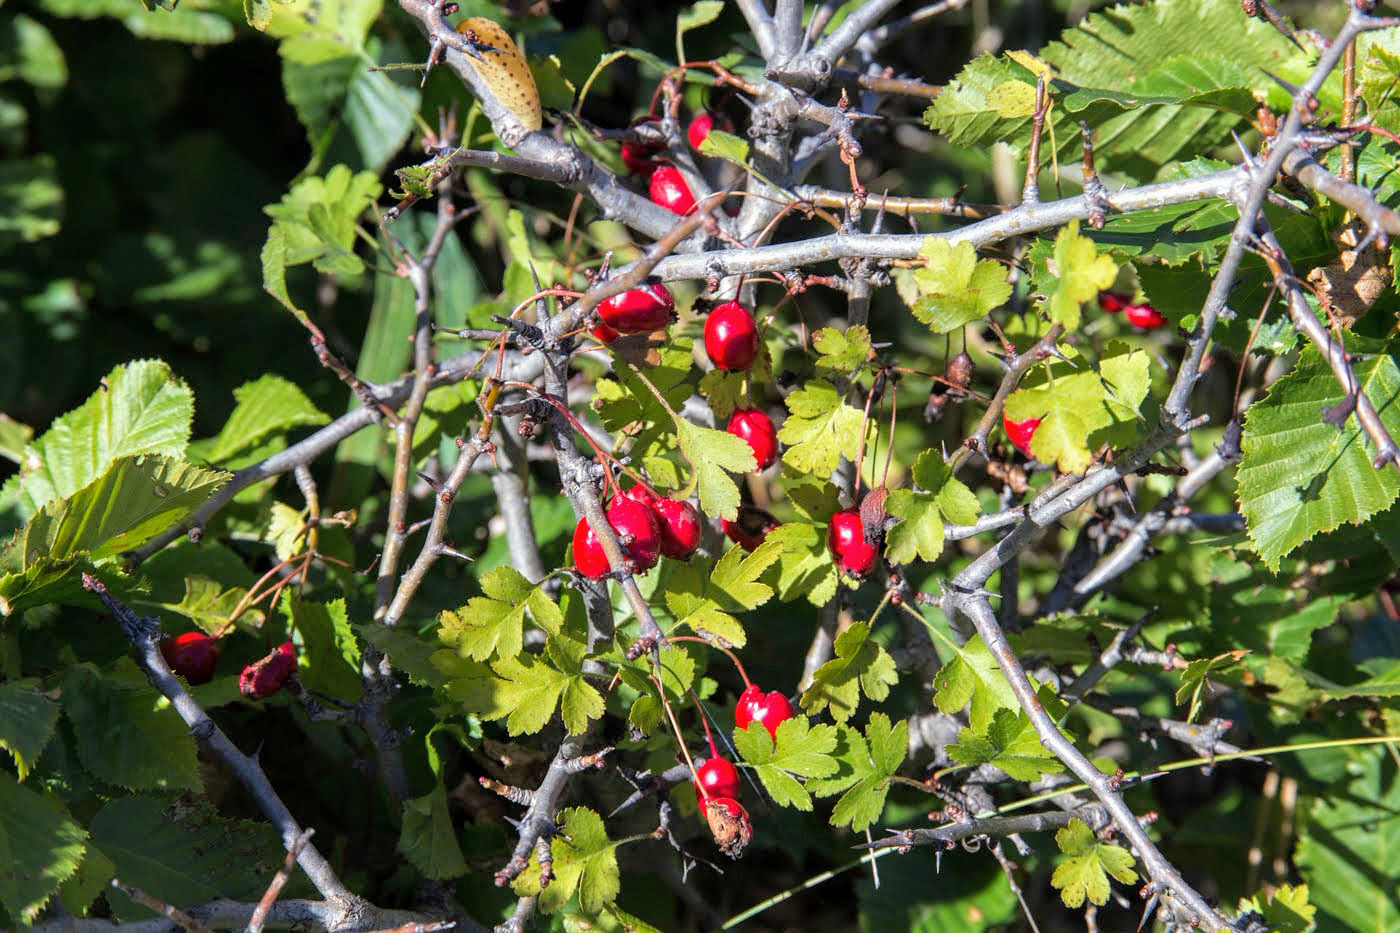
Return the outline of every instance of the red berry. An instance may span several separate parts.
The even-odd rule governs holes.
[[[166,662],[174,673],[183,677],[190,685],[199,685],[209,682],[212,678],[220,650],[216,640],[202,633],[192,632],[162,639],[160,649]]]
[[[828,531],[828,546],[841,570],[858,578],[863,577],[873,568],[878,556],[878,549],[866,540],[863,523],[857,510],[847,510],[833,514]]]
[[[1026,457],[1034,459],[1030,446],[1033,435],[1043,419],[1032,418],[1016,422],[1003,415],[1003,426],[1008,438],[1016,448]]]
[[[746,729],[754,721],[760,722],[770,733],[776,742],[776,731],[779,725],[792,717],[793,713],[789,700],[776,690],[764,695],[757,685],[750,684],[740,696],[735,713],[736,726],[740,729]]]
[[[655,203],[679,215],[691,214],[695,207],[695,198],[680,171],[672,166],[664,165],[657,168],[651,177],[649,185],[650,199]]]
[[[603,343],[610,343],[620,334],[646,334],[665,328],[670,322],[674,307],[674,298],[664,285],[652,284],[633,289],[605,300],[598,305],[597,313],[601,323],[593,332]]]
[[[657,497],[650,505],[657,518],[661,537],[661,552],[663,556],[677,560],[688,560],[699,547],[701,535],[701,525],[699,513],[689,502]]]
[[[752,827],[748,814],[741,805],[731,798],[719,798],[711,797],[702,809],[703,814],[714,838],[721,851],[735,860],[741,856],[752,838]]]
[[[745,530],[740,523],[722,519],[721,523],[722,531],[729,539],[750,552],[754,550],[762,544],[766,537],[766,530],[755,534]]]
[[[731,301],[714,308],[708,315],[704,330],[704,345],[710,359],[717,369],[731,372],[747,369],[759,353],[759,337],[755,321],[750,311],[737,301]]]
[[[698,802],[703,811],[706,799],[725,798],[738,798],[740,791],[740,781],[737,769],[725,759],[720,757],[711,757],[697,768],[695,784]]]
[[[660,551],[660,534],[655,517],[648,507],[630,498],[620,497],[613,502],[607,511],[608,522],[620,539],[629,539],[623,549],[632,560],[638,573],[644,573],[656,566]],[[584,577],[594,580],[603,579],[611,569],[600,542],[585,518],[581,518],[576,526],[573,540],[575,568]]]
[[[297,660],[294,645],[289,641],[284,643],[267,656],[245,667],[241,672],[239,678],[239,687],[242,694],[251,699],[262,699],[277,693],[297,668]]]
[[[732,131],[732,123],[726,118],[722,116],[717,119],[711,112],[704,112],[696,117],[690,124],[687,130],[687,138],[690,146],[698,152],[711,131],[717,127],[722,131],[727,132]]]
[[[1129,305],[1124,308],[1124,315],[1129,324],[1138,329],[1149,331],[1158,329],[1168,324],[1167,319],[1150,304],[1141,304],[1139,305]]]
[[[1107,313],[1118,313],[1131,305],[1131,296],[1120,293],[1103,291],[1098,294],[1098,301],[1102,309]]]
[[[733,414],[727,425],[727,432],[741,438],[752,448],[757,464],[756,470],[762,470],[772,465],[777,459],[778,446],[777,431],[767,414],[757,409],[738,409]]]

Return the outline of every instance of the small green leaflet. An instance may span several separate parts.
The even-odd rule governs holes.
[[[699,150],[701,154],[721,158],[743,168],[747,166],[749,147],[746,141],[736,136],[718,129],[712,129],[701,145]]]
[[[263,211],[274,220],[273,229],[282,231],[282,267],[312,262],[320,273],[339,277],[353,277],[363,271],[364,264],[354,253],[356,229],[361,216],[381,193],[381,187],[374,173],[369,171],[354,173],[345,165],[336,165],[324,177],[312,176],[298,181],[279,203],[266,206]],[[270,292],[273,284],[282,285],[265,281],[264,285]],[[268,257],[264,250],[264,267],[266,272]]]
[[[1037,373],[1007,399],[1004,414],[1014,422],[1038,417],[1042,421],[1031,440],[1031,451],[1040,462],[1053,463],[1063,472],[1080,472],[1090,465],[1093,453],[1102,445],[1125,446],[1135,438],[1140,420],[1138,411],[1150,388],[1150,357],[1119,340],[1107,343],[1097,372],[1085,371],[1088,362],[1080,356],[1076,362],[1079,370],[1051,378],[1049,367]]]
[[[467,868],[451,817],[445,788],[437,781],[432,791],[422,796],[404,802],[398,849],[416,868],[429,878],[446,879],[458,877],[466,873]]]
[[[813,347],[819,355],[815,363],[816,368],[844,376],[849,375],[866,363],[870,352],[871,340],[868,328],[862,325],[855,325],[842,332],[830,327],[819,330],[812,336]]]
[[[1309,903],[1309,888],[1306,883],[1295,886],[1283,885],[1269,893],[1262,892],[1253,898],[1241,898],[1238,905],[1239,912],[1254,911],[1262,915],[1268,927],[1278,933],[1306,933],[1314,928],[1317,907]]]
[[[221,464],[239,454],[247,451],[271,436],[302,426],[320,426],[329,422],[329,417],[318,409],[298,386],[276,375],[267,375],[246,383],[233,390],[237,405],[217,436],[192,446],[190,459],[198,462],[207,461]]]
[[[677,62],[687,62],[684,48],[683,37],[686,32],[709,24],[718,18],[724,9],[724,0],[698,0],[677,16],[675,37],[677,58]]]
[[[830,821],[833,826],[847,826],[858,832],[867,829],[878,820],[883,810],[891,777],[895,775],[906,757],[908,745],[908,724],[906,720],[892,724],[884,713],[876,712],[869,717],[864,738],[854,728],[843,724],[838,727],[838,742],[834,753],[839,769],[833,776],[809,781],[805,788],[815,796],[826,797],[845,792],[837,802]]]
[[[967,728],[960,730],[958,743],[947,748],[948,758],[954,762],[969,767],[990,764],[1000,769],[1014,780],[1029,782],[1038,780],[1042,775],[1060,773],[1064,767],[1043,745],[1025,713],[1002,708],[996,710],[988,727],[980,732]]]
[[[766,536],[765,544],[773,544],[781,549],[780,569],[777,582],[780,599],[786,603],[804,595],[812,605],[823,606],[835,595],[839,579],[836,567],[826,543],[826,526],[800,522],[785,522]]]
[[[1211,658],[1192,661],[1180,674],[1181,684],[1176,693],[1175,702],[1179,705],[1190,702],[1186,718],[1187,723],[1193,721],[1200,711],[1202,693],[1209,682],[1209,675],[1213,672],[1233,666],[1250,652],[1242,650],[1235,650]]]
[[[687,626],[697,633],[716,635],[732,646],[741,647],[746,643],[746,637],[735,613],[751,610],[767,602],[774,595],[771,587],[757,580],[779,557],[783,548],[779,542],[766,541],[751,553],[737,547],[729,549],[711,568],[702,561],[693,560],[688,564],[677,564],[664,594],[667,605],[679,624]]]
[[[734,731],[735,748],[744,761],[751,765],[776,805],[793,807],[804,812],[812,809],[812,798],[797,777],[814,778],[829,777],[837,772],[838,765],[831,755],[837,744],[836,726],[826,724],[812,725],[807,717],[799,715],[780,723],[774,738],[761,723],[752,722],[747,729]]]
[[[290,591],[283,591],[282,612],[293,618],[304,645],[299,657],[299,675],[305,688],[349,703],[359,700],[362,694],[362,683],[360,671],[361,652],[349,623],[345,599],[338,599],[325,603],[295,598]]]
[[[645,656],[635,662],[624,662],[619,671],[622,681],[639,694],[628,712],[629,722],[641,732],[650,734],[662,720],[663,710],[657,698],[649,656]],[[658,652],[662,686],[672,707],[688,702],[687,692],[694,686],[696,664],[688,649],[668,644]]]
[[[935,704],[942,713],[953,714],[960,712],[970,704],[969,721],[975,733],[987,733],[997,709],[1019,710],[1019,705],[1011,688],[996,661],[978,634],[961,646],[956,645],[937,628],[930,625],[929,630],[955,655],[947,660],[934,678]]]
[[[1092,830],[1082,821],[1075,819],[1065,828],[1058,831],[1055,837],[1059,848],[1068,857],[1058,865],[1051,879],[1052,886],[1061,890],[1062,903],[1071,908],[1080,908],[1087,899],[1090,903],[1101,906],[1107,903],[1110,893],[1109,875],[1124,884],[1134,884],[1139,877],[1133,867],[1135,860],[1131,852],[1120,846],[1099,842]]]
[[[597,689],[586,681],[580,668],[586,651],[582,644],[561,633],[548,639],[545,651],[546,660],[524,653],[498,661],[491,666],[496,675],[490,709],[482,714],[488,720],[505,718],[508,732],[513,736],[538,732],[551,718],[557,705],[560,709],[565,727],[572,734],[582,734],[590,720],[600,717],[604,710],[604,701]]]
[[[537,858],[532,854],[530,868],[514,883],[515,894],[523,896],[539,894],[539,908],[548,914],[556,911],[577,892],[580,906],[586,914],[595,915],[616,899],[620,891],[620,876],[616,855],[618,843],[608,839],[602,818],[587,807],[561,809],[555,817],[560,831],[552,838],[554,880],[542,891],[540,887],[540,871]]]
[[[917,457],[912,470],[913,480],[919,491],[908,489],[897,489],[890,493],[886,501],[886,511],[902,520],[887,534],[886,557],[894,564],[905,564],[917,557],[926,561],[936,560],[942,552],[944,544],[944,522],[967,525],[975,522],[979,509],[978,500],[968,487],[953,477],[952,471],[935,451],[926,450]]]
[[[914,271],[913,278],[919,293],[912,305],[913,314],[936,334],[944,334],[983,318],[1010,298],[1012,289],[1007,280],[1006,271],[999,263],[989,260],[977,260],[974,246],[965,241],[954,244],[945,238],[928,237],[919,251],[928,264]]]
[[[60,706],[39,690],[37,682],[26,681],[0,684],[0,750],[8,752],[14,759],[19,779],[23,781],[37,761],[55,732]]]
[[[444,611],[440,617],[439,639],[462,655],[483,662],[494,656],[504,659],[516,657],[522,649],[524,622],[527,612],[541,628],[551,635],[559,634],[564,618],[558,606],[544,591],[541,585],[533,585],[513,567],[501,566],[486,574],[481,581],[485,596],[471,598],[467,605],[455,611]]]
[[[870,621],[856,622],[837,637],[834,646],[834,658],[818,668],[811,686],[801,695],[802,708],[813,715],[827,709],[838,722],[846,722],[855,713],[862,692],[869,700],[880,702],[888,696],[890,687],[899,680],[894,662],[882,646],[870,639]]]
[[[835,469],[842,455],[854,462],[862,445],[861,428],[863,420],[863,412],[845,403],[833,386],[821,381],[814,381],[788,396],[786,403],[790,413],[777,436],[788,448],[783,455],[783,462],[797,472],[825,477]],[[867,426],[867,437],[871,429]]]
[[[1048,296],[1047,308],[1051,322],[1062,324],[1070,331],[1079,326],[1082,305],[1096,298],[1099,292],[1110,287],[1117,277],[1118,268],[1110,256],[1099,254],[1093,240],[1079,234],[1079,220],[1073,220],[1057,234],[1048,272],[1057,280],[1046,288]]]
[[[736,481],[728,474],[752,472],[757,466],[751,447],[742,439],[723,431],[705,428],[690,423],[683,418],[676,417],[677,439],[681,453],[696,471],[685,491],[686,496],[694,489],[698,494],[701,510],[708,515],[732,521],[737,517],[740,498]]]

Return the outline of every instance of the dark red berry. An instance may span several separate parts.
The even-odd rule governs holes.
[[[704,343],[707,354],[716,368],[729,372],[747,369],[759,353],[759,335],[753,315],[745,306],[736,301],[730,301],[713,309],[707,317],[704,332]]]
[[[1167,319],[1150,304],[1137,304],[1124,307],[1124,317],[1132,326],[1140,330],[1149,331],[1159,329],[1168,323]]]
[[[723,131],[727,132],[732,129],[732,125],[727,118],[721,117],[717,120],[713,114],[706,112],[696,117],[690,124],[687,130],[687,138],[691,147],[697,151],[701,149],[702,144],[716,126]]]
[[[740,696],[735,713],[736,728],[745,729],[753,722],[760,722],[771,734],[775,742],[778,725],[794,716],[788,699],[776,690],[764,695],[757,685],[750,684]]]
[[[740,780],[738,772],[735,766],[722,757],[711,757],[697,768],[695,784],[698,802],[703,811],[707,798],[738,798],[740,791]]]
[[[216,640],[202,633],[191,632],[162,639],[160,649],[166,662],[174,673],[183,677],[190,685],[199,685],[209,682],[212,678],[219,654],[219,644]]]
[[[627,291],[601,302],[596,310],[601,325],[594,330],[594,336],[608,344],[620,334],[646,334],[665,328],[670,322],[674,307],[674,298],[664,285],[651,284]],[[609,333],[599,333],[605,327]]]
[[[657,168],[652,175],[649,184],[650,199],[655,203],[679,215],[691,214],[695,207],[695,198],[680,171],[672,166],[664,165]]]
[[[741,438],[752,448],[757,464],[756,470],[762,470],[772,465],[777,459],[778,447],[777,431],[767,414],[757,409],[738,409],[733,414],[727,425],[727,432]]]
[[[607,518],[614,531],[624,543],[623,548],[633,562],[635,571],[643,574],[655,567],[660,555],[660,532],[654,515],[648,507],[630,498],[620,496],[607,508]],[[595,580],[604,578],[611,569],[600,542],[585,518],[581,518],[576,526],[573,540],[575,568],[584,577]]]
[[[665,146],[658,142],[629,141],[622,144],[621,156],[625,166],[632,172],[645,178],[649,178],[656,168],[655,156],[664,150]],[[633,126],[660,122],[660,118],[655,116],[646,116],[634,122]]]
[[[1128,307],[1132,303],[1130,295],[1119,293],[1104,291],[1098,294],[1098,301],[1102,309],[1107,313],[1117,313]]]
[[[1042,419],[1032,418],[1016,422],[1003,415],[1003,426],[1008,438],[1017,449],[1028,458],[1034,458],[1030,447],[1032,438]]]
[[[862,520],[857,510],[847,510],[833,514],[828,531],[828,546],[841,570],[859,578],[864,577],[874,567],[878,554],[878,549],[867,541]]]
[[[688,560],[699,547],[701,536],[701,521],[697,509],[688,502],[664,498],[656,498],[650,505],[657,518],[661,536],[661,552],[663,556],[677,560]]]
[[[722,532],[731,540],[747,551],[751,552],[761,545],[766,537],[766,530],[755,534],[746,531],[738,522],[732,522],[726,519],[721,519]]]
[[[241,672],[239,678],[239,687],[242,695],[255,700],[262,699],[277,693],[297,668],[297,659],[295,649],[291,641],[284,643],[267,656],[245,667]]]

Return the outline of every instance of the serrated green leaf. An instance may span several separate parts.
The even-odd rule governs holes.
[[[39,911],[59,887],[77,868],[86,848],[87,834],[58,802],[20,784],[8,773],[0,770],[0,864],[5,864],[5,871],[0,873],[0,903],[11,918],[26,924],[33,923]]]
[[[258,899],[285,856],[274,829],[264,821],[228,820],[203,801],[188,802],[144,796],[118,798],[105,805],[93,818],[90,827],[93,842],[115,864],[117,877],[167,903],[193,905],[224,898],[242,901]],[[117,917],[123,921],[149,918],[150,911],[112,890],[106,894]]]
[[[813,726],[807,717],[798,715],[786,720],[778,726],[775,739],[760,722],[751,723],[747,729],[734,731],[735,748],[746,763],[750,764],[776,805],[793,807],[804,812],[812,809],[812,799],[798,778],[821,778],[835,774],[839,766],[831,754],[837,743],[836,727],[823,724]]]
[[[24,780],[54,734],[60,707],[48,697],[33,687],[17,682],[0,684],[0,747],[14,758],[20,782]]]
[[[780,558],[782,549],[778,543],[770,544],[766,541],[749,554],[741,548],[728,550],[716,564],[708,581],[707,594],[722,607],[731,611],[755,609],[768,601],[773,595],[772,587],[758,581],[768,568]]]
[[[845,792],[834,808],[831,820],[833,826],[848,826],[858,832],[867,829],[880,818],[888,792],[889,778],[895,775],[905,759],[908,747],[908,722],[902,721],[892,724],[884,713],[871,714],[864,737],[845,724],[838,727],[838,742],[834,753],[838,766],[837,772],[828,777],[807,781],[807,790],[817,796],[829,796]]]
[[[974,732],[983,733],[989,728],[998,709],[1017,711],[1020,707],[1012,690],[996,661],[979,635],[975,635],[961,647],[945,641],[944,646],[950,648],[956,653],[947,660],[934,678],[935,704],[942,713],[953,714],[961,712],[965,707],[969,708],[969,722]]]
[[[835,595],[838,582],[838,573],[825,539],[825,527],[803,522],[786,522],[769,533],[764,544],[773,544],[781,549],[778,579],[778,594],[781,601],[788,602],[805,595],[812,605],[825,605]]]
[[[709,515],[733,521],[737,517],[740,498],[737,484],[729,474],[752,472],[757,466],[752,449],[744,440],[726,432],[701,427],[678,418],[676,422],[678,446],[682,454],[695,470],[691,483],[698,494],[701,510]]]
[[[504,719],[510,735],[530,734],[541,730],[559,706],[566,729],[572,734],[582,734],[589,721],[600,716],[605,708],[602,696],[582,675],[581,664],[585,652],[582,644],[562,635],[548,639],[546,646],[547,660],[524,654],[499,660],[491,666],[496,675],[490,709],[483,711],[483,719]],[[480,685],[468,685],[475,689]]]
[[[698,385],[698,392],[708,403],[714,415],[715,423],[725,422],[740,405],[740,400],[745,390],[749,374],[742,372],[731,373],[715,368],[704,374]]]
[[[1322,421],[1323,410],[1341,404],[1344,395],[1332,372],[1312,347],[1303,352],[1293,371],[1274,384],[1265,398],[1250,406],[1246,414],[1240,466],[1236,473],[1239,501],[1249,537],[1267,566],[1276,572],[1282,558],[1319,533],[1362,522],[1400,499],[1400,477],[1394,469],[1373,469],[1369,442],[1353,415],[1339,430]],[[1353,365],[1359,388],[1370,399],[1392,437],[1400,436],[1400,343],[1358,345],[1358,338],[1348,337],[1348,350],[1358,357]]]
[[[198,457],[213,463],[222,463],[255,446],[271,435],[283,433],[295,427],[325,425],[330,418],[318,409],[298,386],[278,376],[269,374],[234,389],[236,404],[234,410],[218,435],[197,447]]]
[[[1277,933],[1307,933],[1314,928],[1317,908],[1309,902],[1309,887],[1306,883],[1295,886],[1286,884],[1267,891],[1262,891],[1252,899],[1241,898],[1238,905],[1239,912],[1255,911],[1262,915],[1269,928]]]
[[[398,849],[412,864],[428,878],[445,879],[458,877],[466,873],[467,869],[450,815],[447,795],[441,783],[436,783],[432,791],[422,796],[404,802]]]
[[[926,262],[925,266],[915,270],[913,278],[919,290],[919,296],[912,306],[913,314],[936,334],[944,334],[981,319],[1008,300],[1012,292],[1004,267],[992,260],[977,260],[974,246],[965,241],[954,244],[945,238],[928,237],[919,251]]]
[[[787,397],[786,404],[791,413],[777,435],[787,447],[782,459],[785,465],[800,473],[826,477],[834,470],[842,456],[854,462],[862,445],[863,412],[845,403],[830,384],[814,380]],[[867,436],[871,428],[867,425]]]
[[[345,600],[338,599],[325,603],[297,599],[288,591],[283,600],[283,612],[290,615],[302,640],[302,649],[299,653],[299,675],[305,689],[349,703],[357,702],[362,694],[360,649],[350,625]]]
[[[163,697],[143,680],[139,683],[102,677],[89,664],[71,667],[63,684],[63,710],[72,727],[79,757],[86,769],[103,782],[131,789],[198,790],[201,786],[193,741],[187,726]]]
[[[188,387],[160,360],[142,360],[113,368],[102,381],[102,387],[77,408],[55,420],[51,428],[25,448],[21,473],[5,485],[16,485],[23,517],[30,517],[49,502],[70,496],[97,480],[119,459],[151,453],[178,459],[185,451],[193,415],[193,397]]]
[[[514,890],[520,896],[539,894],[539,910],[553,914],[577,893],[580,908],[589,915],[597,914],[618,897],[620,890],[620,874],[616,856],[617,843],[608,839],[602,818],[587,807],[561,809],[555,818],[560,830],[552,842],[554,880],[542,892],[539,883],[540,871],[537,859],[532,855],[530,867],[515,883]]]
[[[1096,298],[1099,292],[1112,286],[1118,275],[1118,266],[1108,255],[1099,255],[1093,240],[1079,234],[1079,223],[1074,219],[1057,234],[1049,270],[1055,281],[1048,283],[1036,283],[1048,293],[1047,309],[1051,322],[1061,324],[1068,330],[1078,329],[1083,304]]]
[[[936,560],[943,551],[945,520],[955,524],[970,524],[976,520],[979,505],[975,495],[962,483],[953,477],[952,471],[935,450],[926,450],[919,455],[911,471],[918,490],[898,489],[889,494],[885,507],[889,514],[902,520],[887,533],[886,558],[896,564],[907,563],[917,557],[926,561]]]
[[[1131,852],[1120,846],[1099,842],[1087,825],[1076,818],[1065,828],[1058,831],[1055,838],[1060,849],[1068,857],[1058,865],[1051,879],[1052,886],[1060,890],[1063,903],[1072,909],[1081,907],[1087,899],[1090,903],[1101,906],[1107,903],[1110,892],[1109,876],[1125,884],[1134,884],[1139,877],[1133,867],[1135,860]]]
[[[702,155],[712,156],[723,159],[741,167],[746,167],[749,153],[749,147],[747,141],[731,134],[718,129],[712,129],[702,143],[699,150]]]
[[[1202,692],[1209,683],[1209,675],[1216,671],[1231,667],[1249,652],[1243,651],[1232,651],[1210,658],[1203,658],[1192,661],[1180,674],[1180,685],[1176,693],[1175,702],[1179,705],[1190,702],[1186,717],[1187,722],[1194,721],[1200,709]]]
[[[812,715],[827,709],[838,722],[845,722],[855,713],[861,694],[876,702],[883,701],[898,678],[894,662],[884,648],[870,639],[870,622],[864,621],[853,624],[838,636],[833,647],[834,657],[816,671],[812,683],[801,697],[801,706]]]
[[[958,743],[947,748],[949,760],[972,768],[988,763],[999,768],[1014,780],[1029,782],[1039,780],[1042,775],[1060,773],[1064,767],[1042,744],[1033,726],[1024,712],[1002,708],[996,710],[986,731],[980,732],[965,728],[960,731]]]
[[[870,352],[871,340],[868,328],[862,325],[853,325],[844,332],[828,327],[817,331],[812,337],[812,345],[819,355],[815,363],[817,370],[827,370],[844,376],[853,373],[867,361]]]
[[[361,215],[371,206],[382,190],[374,173],[369,171],[354,173],[345,165],[336,165],[324,176],[304,177],[276,204],[266,206],[263,211],[275,221],[272,229],[281,231],[275,242],[271,231],[263,252],[264,286],[281,300],[286,293],[284,278],[286,267],[313,262],[321,273],[340,278],[355,278],[363,271],[364,263],[354,252],[357,226]],[[284,281],[276,280],[280,270]],[[283,302],[292,308],[289,299]],[[280,244],[281,256],[276,254]]]
[[[523,643],[524,622],[527,613],[549,634],[558,634],[563,621],[559,608],[540,586],[533,585],[513,567],[501,566],[487,573],[481,581],[485,596],[472,598],[466,606],[454,611],[444,611],[440,617],[439,637],[444,644],[454,648],[463,656],[483,662],[493,657],[510,658],[520,653]]]

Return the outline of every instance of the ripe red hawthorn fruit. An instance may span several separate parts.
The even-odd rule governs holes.
[[[297,668],[297,656],[292,642],[287,641],[265,657],[245,667],[241,672],[239,678],[239,687],[242,694],[250,699],[259,700],[277,693]]]
[[[704,344],[708,357],[716,368],[728,372],[740,371],[748,368],[759,353],[759,334],[752,314],[743,304],[732,300],[716,307],[708,314],[704,330]]]
[[[219,654],[219,646],[216,640],[202,633],[191,632],[162,639],[160,649],[166,662],[174,673],[183,677],[190,685],[199,685],[209,682],[212,678]]]
[[[687,138],[690,146],[698,152],[702,144],[713,129],[717,127],[722,131],[728,132],[732,129],[732,125],[728,119],[722,116],[717,119],[714,114],[706,112],[697,116],[690,124],[687,130]]]
[[[1028,458],[1035,459],[1030,448],[1032,437],[1043,419],[1031,418],[1018,422],[1010,420],[1007,416],[1003,415],[1003,426],[1008,438],[1017,449]]]
[[[1159,329],[1168,323],[1167,319],[1150,304],[1127,305],[1124,309],[1124,316],[1130,325],[1140,330],[1149,331]]]
[[[747,813],[737,801],[729,798],[715,798],[711,797],[703,808],[706,821],[717,844],[723,853],[734,859],[740,858],[753,837],[752,826]]]
[[[660,533],[655,516],[648,507],[630,498],[618,497],[607,509],[607,518],[615,533],[625,542],[624,549],[633,562],[637,573],[645,573],[655,567],[660,555]],[[581,518],[577,524],[573,539],[575,569],[587,579],[598,580],[606,576],[611,569],[600,542],[585,518]]]
[[[1131,296],[1120,293],[1103,291],[1098,294],[1098,302],[1104,311],[1111,314],[1120,312],[1131,305]]]
[[[688,560],[698,549],[701,537],[701,524],[698,510],[691,503],[654,495],[643,486],[637,485],[626,491],[623,495],[650,508],[657,523],[661,542],[660,550],[663,557],[679,560]]]
[[[828,529],[828,546],[841,570],[861,579],[873,568],[878,556],[878,549],[866,540],[863,523],[857,510],[844,510],[833,515]]]
[[[724,758],[716,756],[705,761],[696,770],[695,785],[698,803],[703,812],[707,799],[726,798],[738,798],[740,791],[740,779],[736,767]]]
[[[740,696],[735,712],[736,728],[747,729],[752,722],[760,722],[769,732],[776,742],[776,731],[779,725],[792,717],[793,712],[788,699],[776,690],[764,695],[757,685],[750,684]]]
[[[648,284],[609,298],[598,305],[597,313],[600,323],[593,331],[595,337],[604,343],[610,343],[622,334],[647,334],[664,328],[670,323],[674,309],[674,299],[670,291],[662,284]]]
[[[737,409],[732,415],[727,426],[727,432],[742,439],[752,448],[757,464],[756,470],[766,469],[776,461],[778,449],[777,431],[772,421],[766,413],[757,409]]]
[[[650,199],[655,203],[679,215],[691,214],[695,207],[695,198],[680,171],[673,166],[661,165],[653,172],[649,184]]]

